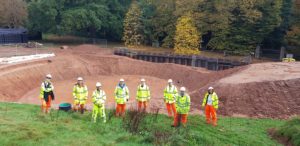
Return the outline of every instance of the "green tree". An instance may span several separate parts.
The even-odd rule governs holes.
[[[103,37],[108,39],[121,41],[123,30],[123,21],[127,10],[131,2],[131,0],[67,0],[31,0],[28,5],[29,13],[29,17],[28,26],[29,30],[34,31],[38,31],[44,33],[50,33],[62,35],[67,34],[77,35],[91,37]]]
[[[57,4],[57,0],[48,0],[47,2],[44,0],[36,0],[38,1],[33,1],[28,4],[28,8],[29,14],[28,18],[29,20],[27,26],[28,27],[30,31],[35,32],[57,33],[58,32],[57,30],[59,26],[59,23],[57,19],[59,14],[59,9],[57,8],[60,8],[58,2]],[[63,2],[65,0],[62,0],[62,4]]]
[[[78,7],[71,9],[66,10],[62,15],[61,27],[62,27],[63,32],[68,33],[70,33],[75,30],[79,32],[86,33],[86,36],[95,37],[96,37],[98,30],[99,32],[102,28],[106,28],[109,26],[108,25],[107,21],[111,14],[108,12],[108,8],[106,6],[99,4],[92,3],[88,4],[83,7]],[[75,23],[73,22],[76,21]]]
[[[286,34],[284,39],[288,46],[294,46],[299,47],[300,45],[300,1],[298,0],[295,1],[291,2],[291,14],[289,16],[290,21],[289,26],[289,28],[287,30],[287,34]],[[288,0],[290,1],[292,0]]]
[[[230,11],[230,7],[232,6],[232,2],[224,0],[225,1],[215,0],[206,0],[201,3],[200,3],[198,7],[203,8],[196,11],[195,16],[197,21],[196,22],[198,29],[200,29],[202,33],[208,37],[209,38],[203,41],[205,41],[203,45],[205,45],[202,47],[208,47],[212,49],[221,50],[226,50],[228,49],[228,45],[231,41],[226,38],[229,36],[230,22],[232,15]]]
[[[174,15],[176,8],[175,0],[162,0],[158,1],[152,1],[152,5],[153,4],[155,8],[153,16],[151,20],[153,36],[154,41],[158,41],[160,43],[162,47],[167,48],[173,48],[174,46],[174,39],[176,28],[176,24],[177,16]]]
[[[144,26],[142,22],[143,22],[142,13],[141,9],[139,7],[138,3],[135,1],[134,0],[126,14],[126,16],[124,22],[124,33],[123,40],[125,41],[125,45],[128,46],[135,46],[143,44],[144,40],[144,35],[143,30],[144,32]]]
[[[176,32],[174,40],[175,42],[175,53],[180,54],[198,54],[200,53],[199,48],[200,35],[198,32],[190,15],[188,14],[189,15],[184,15],[179,18],[177,22],[176,28]]]
[[[106,23],[108,23],[108,28],[103,29],[99,32],[108,38],[114,40],[119,41],[122,39],[123,35],[123,23],[125,16],[126,13],[131,3],[131,0],[106,0],[105,4],[106,4],[111,14]]]

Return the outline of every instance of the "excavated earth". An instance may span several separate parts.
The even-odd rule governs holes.
[[[149,111],[154,111],[159,109],[162,114],[166,112],[162,99],[163,90],[166,85],[169,78],[173,79],[177,87],[183,86],[187,87],[192,99],[191,114],[203,114],[201,104],[206,89],[210,86],[214,86],[219,96],[220,102],[218,111],[221,115],[244,117],[257,117],[286,118],[296,115],[300,115],[300,63],[270,63],[254,64],[218,72],[210,71],[200,68],[194,68],[180,65],[165,63],[152,63],[113,55],[112,50],[104,49],[90,45],[82,45],[62,50],[57,48],[50,49],[57,55],[55,57],[15,64],[5,65],[0,65],[0,101],[5,102],[13,102],[35,104],[41,104],[38,98],[40,85],[44,78],[45,74],[52,73],[56,99],[53,104],[56,109],[59,103],[66,102],[72,103],[72,88],[75,83],[78,76],[83,76],[89,89],[89,96],[95,88],[95,82],[100,81],[103,85],[103,89],[107,92],[108,98],[106,106],[112,109],[115,105],[113,95],[113,91],[120,78],[124,78],[130,91],[130,99],[128,108],[136,108],[135,98],[137,86],[141,77],[146,79],[151,91],[151,98]],[[87,107],[91,109],[90,97]]]

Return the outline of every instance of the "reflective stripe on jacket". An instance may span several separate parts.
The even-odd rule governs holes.
[[[102,90],[98,91],[97,89],[93,92],[92,97],[92,101],[94,104],[99,106],[103,106],[106,100],[106,95],[105,91]]]
[[[146,101],[150,99],[150,90],[148,86],[146,85],[145,84],[142,88],[142,85],[139,85],[137,90],[137,94],[136,99],[139,101]]]
[[[217,109],[218,109],[218,97],[216,93],[214,92],[213,92],[211,97],[212,99],[212,103],[214,108]],[[209,93],[207,92],[204,97],[203,100],[202,106],[204,106],[202,107],[206,106],[208,97],[209,95]]]
[[[191,101],[190,100],[190,96],[187,94],[183,95],[185,96],[177,95],[176,98],[176,103],[175,101],[176,107],[176,112],[180,114],[188,114],[188,113],[190,110]]]
[[[127,100],[128,98],[129,100],[129,91],[126,85],[125,84],[123,88],[118,85],[115,89],[115,99],[117,104],[125,104]]]
[[[44,93],[47,92],[49,93],[50,92],[54,90],[54,87],[51,82],[45,81],[43,83],[42,81],[40,92],[40,98],[44,98]]]
[[[178,93],[177,89],[175,85],[172,85],[170,88],[169,84],[164,90],[164,99],[165,99],[167,103],[174,103],[175,101],[175,97]]]
[[[78,86],[80,85],[75,85],[73,88],[73,96],[75,99],[76,100],[87,100],[88,94],[88,89],[86,85],[85,85],[82,87]]]

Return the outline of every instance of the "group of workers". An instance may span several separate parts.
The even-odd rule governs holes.
[[[163,91],[164,93],[163,99],[167,108],[168,116],[174,118],[174,122],[172,127],[177,127],[181,125],[186,126],[188,114],[190,110],[191,102],[190,96],[188,94],[185,87],[180,87],[179,94],[176,87],[173,83],[172,79],[168,79],[168,84]],[[217,125],[217,118],[216,111],[218,108],[218,96],[214,91],[214,87],[209,87],[208,90],[203,99],[202,105],[205,110],[206,120],[207,124]],[[105,92],[102,88],[102,84],[99,82],[96,83],[96,88],[93,92],[91,97],[92,97],[93,106],[92,117],[93,122],[96,122],[99,114],[103,118],[103,122],[106,123],[105,107],[105,103],[107,98]],[[73,111],[79,111],[83,114],[86,108],[85,107],[88,97],[88,89],[84,82],[82,77],[78,77],[76,83],[73,88],[73,96],[74,100]],[[126,104],[129,100],[129,90],[125,83],[125,79],[120,79],[120,80],[115,89],[114,93],[116,105],[116,111],[115,115],[118,117],[125,117]],[[53,91],[54,91],[54,87],[51,81],[52,77],[49,73],[44,80],[41,85],[40,96],[42,103],[42,111],[46,113],[50,112],[51,105],[51,101],[55,99]],[[146,79],[141,79],[141,83],[137,87],[136,99],[137,103],[138,111],[142,112],[146,111],[148,104],[150,100],[150,91],[149,87],[146,83]]]

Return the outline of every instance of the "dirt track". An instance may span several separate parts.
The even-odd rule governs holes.
[[[71,89],[78,76],[83,76],[86,80],[90,94],[94,88],[95,81],[101,81],[108,95],[108,107],[114,107],[113,96],[113,91],[120,77],[125,78],[129,87],[131,96],[130,105],[135,106],[134,96],[140,78],[146,78],[150,86],[152,97],[150,105],[152,110],[160,106],[162,112],[166,112],[162,101],[162,91],[168,78],[172,78],[176,83],[177,86],[186,86],[192,98],[192,113],[197,114],[201,113],[200,106],[203,95],[208,86],[214,86],[220,97],[220,107],[219,112],[224,115],[239,116],[264,117],[285,118],[292,115],[300,114],[300,77],[300,63],[287,64],[285,63],[276,63],[254,64],[249,66],[217,72],[212,72],[205,69],[194,68],[172,64],[159,64],[141,61],[112,55],[111,51],[88,45],[82,45],[77,47],[65,50],[53,49],[57,56],[48,60],[42,60],[19,64],[0,66],[0,83],[0,101],[8,101],[39,104],[38,93],[40,84],[43,79],[45,74],[50,73],[54,76],[53,81],[55,88],[57,98],[55,104],[65,101],[72,102]]]

